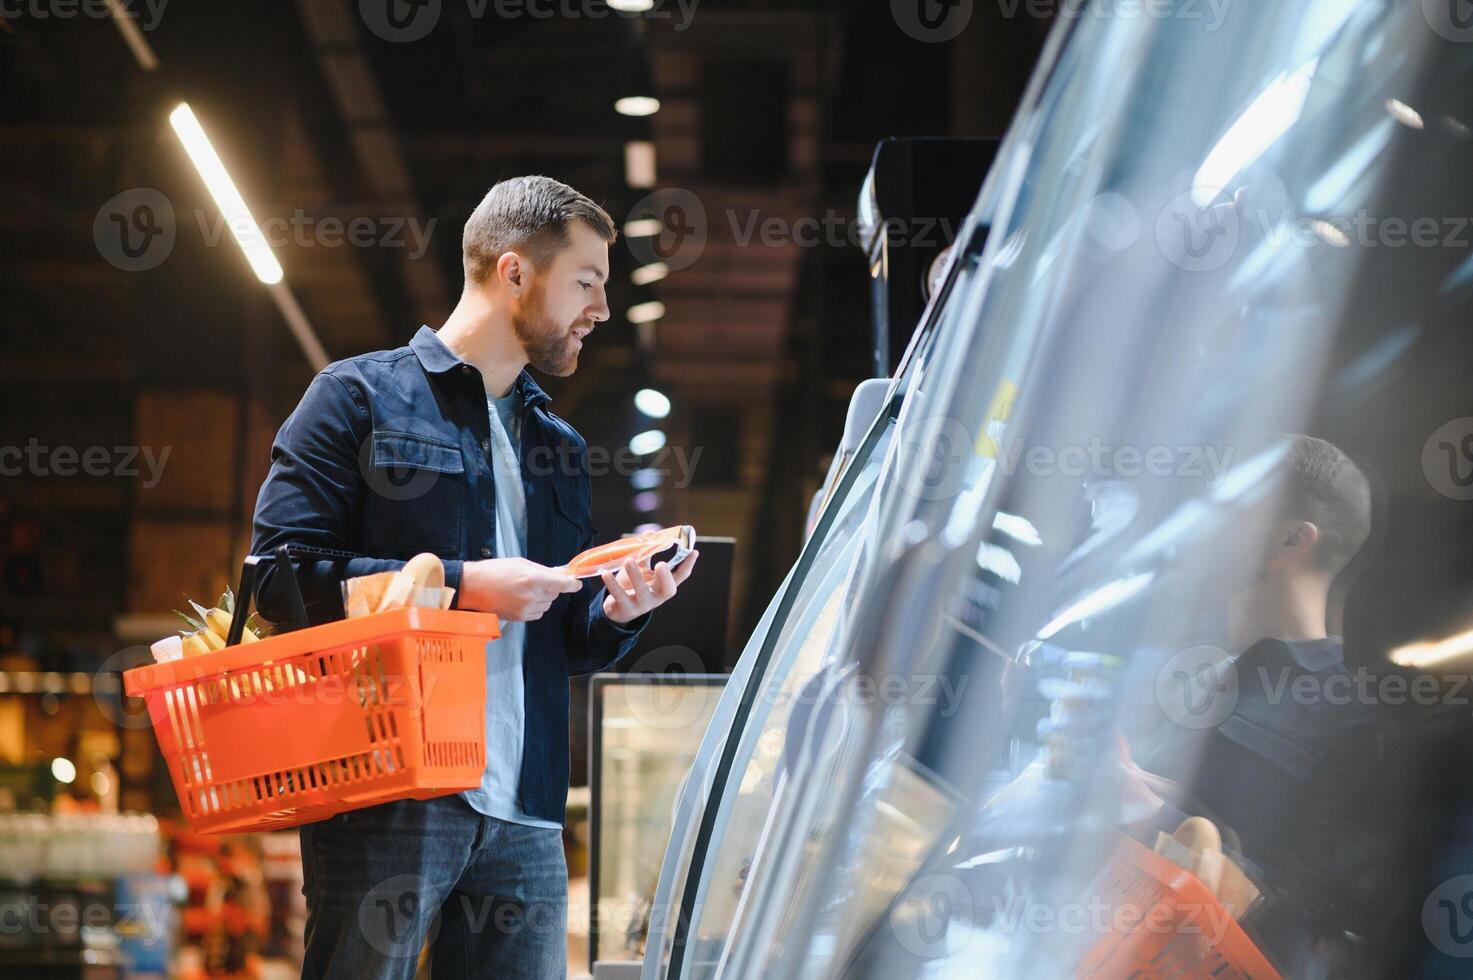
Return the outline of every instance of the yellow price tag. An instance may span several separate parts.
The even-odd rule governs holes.
[[[1004,379],[1000,383],[985,417],[973,450],[977,456],[996,459],[1001,456],[1001,441],[1019,389],[1016,384]]]

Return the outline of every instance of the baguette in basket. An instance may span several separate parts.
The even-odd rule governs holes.
[[[1228,910],[1239,921],[1258,901],[1261,892],[1234,861],[1223,852],[1221,834],[1216,825],[1203,817],[1191,817],[1184,821],[1171,836],[1159,832],[1153,850],[1196,876]]]
[[[448,609],[456,590],[445,587],[445,574],[442,560],[432,553],[422,553],[409,560],[402,569],[348,579],[343,583],[344,607],[348,619],[411,606]]]

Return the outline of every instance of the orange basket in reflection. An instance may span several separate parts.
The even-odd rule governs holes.
[[[1189,871],[1122,834],[1110,861],[1094,882],[1090,892],[1113,911],[1129,909],[1135,914],[1128,916],[1135,928],[1106,935],[1087,952],[1075,975],[1081,980],[1279,980],[1280,976],[1211,890]],[[1112,924],[1127,917],[1112,915]]]
[[[255,582],[254,556],[243,571],[229,646],[213,652],[139,667],[124,673],[126,693],[144,700],[184,815],[200,834],[280,829],[323,819],[341,812],[405,798],[424,799],[479,787],[485,763],[485,647],[501,633],[494,614],[421,608],[403,608],[275,635],[245,646],[238,643]],[[307,620],[286,549],[277,552],[298,622]]]

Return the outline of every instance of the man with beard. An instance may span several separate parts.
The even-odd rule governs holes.
[[[393,569],[421,551],[441,556],[457,608],[494,612],[502,618],[503,637],[487,646],[486,770],[478,790],[425,801],[406,800],[345,813],[300,830],[308,914],[304,977],[412,977],[424,943],[430,942],[435,976],[553,978],[565,974],[566,876],[561,830],[568,785],[568,677],[603,669],[631,648],[654,608],[669,599],[694,566],[694,552],[677,570],[633,564],[585,584],[558,568],[593,541],[586,443],[572,427],[546,410],[549,399],[524,369],[570,376],[586,336],[609,315],[604,292],[614,225],[605,211],[583,195],[552,179],[533,175],[497,182],[471,216],[463,236],[464,292],[441,329],[421,328],[408,346],[337,361],[319,374],[278,434],[255,513],[253,554],[266,556],[285,543],[303,557],[296,567],[310,622],[341,618],[343,579]],[[259,607],[278,623],[288,615],[286,583],[269,567],[260,584]]]

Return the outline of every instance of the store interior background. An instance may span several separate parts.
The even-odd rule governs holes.
[[[107,447],[110,472],[97,476],[26,464],[0,478],[0,813],[38,809],[151,813],[166,821],[178,808],[148,727],[131,723],[115,692],[116,671],[139,662],[187,595],[208,603],[237,575],[272,437],[314,374],[267,288],[252,273],[166,119],[181,100],[192,106],[258,220],[368,217],[393,248],[291,240],[275,244],[285,283],[331,359],[404,344],[421,323],[440,324],[460,289],[460,225],[497,178],[543,172],[595,198],[620,222],[652,190],[684,188],[705,207],[709,237],[698,260],[650,284],[630,281],[640,262],[623,237],[611,251],[610,319],[593,334],[573,378],[544,380],[556,411],[611,455],[654,424],[696,463],[688,487],[668,478],[650,494],[616,471],[594,477],[594,518],[604,540],[642,524],[683,524],[736,541],[725,657],[728,668],[802,545],[806,512],[841,433],[851,391],[870,371],[870,293],[865,258],[851,238],[858,194],[877,141],[888,136],[1001,136],[1051,25],[1047,12],[978,3],[960,36],[937,44],[914,39],[886,3],[702,0],[687,19],[675,4],[656,4],[669,16],[565,15],[603,6],[556,0],[505,7],[445,1],[437,24],[419,41],[392,43],[367,29],[354,0],[221,4],[133,5],[147,50],[128,44],[103,3],[25,2],[0,12],[0,78],[10,96],[0,108],[0,282],[5,355],[0,360],[0,446],[76,451]],[[154,268],[127,272],[102,254],[97,219],[114,195],[140,187],[162,193],[174,210],[172,249]],[[245,854],[196,840],[204,858],[176,847],[174,868],[219,887],[234,860],[270,868],[270,847]],[[124,822],[74,854],[82,878],[90,860],[136,861]],[[638,119],[615,112],[614,99],[646,77],[661,106]],[[635,409],[634,391],[648,386],[669,396],[669,415],[655,423]],[[631,142],[653,146],[654,174],[629,163]],[[158,481],[132,447],[168,452]],[[800,218],[822,221],[816,245],[792,238]],[[574,783],[586,779],[586,732],[575,740]],[[659,301],[663,316],[631,324],[629,309]],[[790,233],[775,243],[759,232],[771,218]],[[575,689],[574,730],[586,722],[586,696]]]

